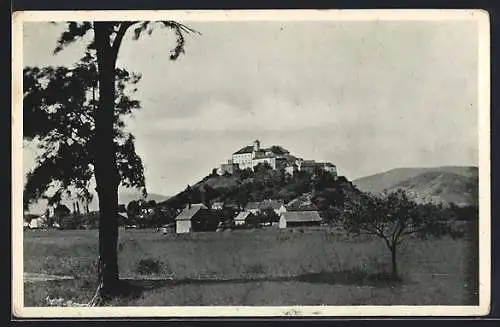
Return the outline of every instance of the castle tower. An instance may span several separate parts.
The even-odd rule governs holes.
[[[259,140],[255,140],[253,143],[253,151],[256,152],[260,151],[260,142]]]

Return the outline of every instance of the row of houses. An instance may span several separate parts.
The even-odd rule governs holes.
[[[259,213],[267,209],[272,209],[279,218],[278,222],[273,224],[279,228],[283,228],[299,226],[316,226],[322,224],[322,219],[316,206],[310,200],[310,196],[306,194],[286,204],[280,200],[266,200],[258,202],[249,202],[243,210],[237,213],[233,218],[235,226],[242,226],[254,220]],[[225,207],[223,202],[216,202],[210,208],[203,204],[188,204],[175,219],[176,233],[186,233],[207,230],[216,230],[220,225],[220,211]]]
[[[25,214],[24,218],[23,227],[25,229],[39,229],[54,228],[63,230],[86,229],[95,229],[99,227],[99,211],[91,211],[87,213],[67,213],[63,215],[49,217],[45,214],[39,215],[29,214]],[[124,225],[129,219],[124,214],[118,213],[118,222],[120,226]]]

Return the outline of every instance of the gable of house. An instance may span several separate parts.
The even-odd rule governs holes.
[[[207,210],[208,208],[203,204],[193,204],[189,207],[188,205],[175,219],[177,221],[181,221],[190,220],[201,210]]]

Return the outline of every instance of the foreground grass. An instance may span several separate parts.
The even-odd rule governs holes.
[[[164,235],[148,230],[134,230],[120,231],[119,248],[119,265],[122,278],[139,277],[148,274],[173,279],[165,281],[135,282],[143,290],[137,297],[115,300],[111,305],[142,305],[146,306],[189,305],[350,305],[375,304],[465,305],[477,303],[477,278],[473,268],[477,266],[470,239],[410,240],[401,247],[399,261],[403,281],[399,284],[386,279],[384,274],[389,271],[389,254],[381,240],[369,238],[349,237],[330,229],[255,230],[177,235]],[[32,283],[25,283],[25,306],[43,306],[45,297],[62,297],[79,302],[87,302],[92,296],[96,286],[94,261],[97,257],[97,231],[27,231],[24,240],[24,271],[74,276],[75,280]]]

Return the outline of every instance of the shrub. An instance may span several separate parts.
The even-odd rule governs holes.
[[[155,260],[151,259],[147,258],[149,259],[142,259],[138,262],[136,271],[140,274],[156,274],[160,273],[162,264],[159,260]]]
[[[260,263],[256,263],[248,266],[246,268],[247,273],[254,274],[261,274],[265,272],[265,270],[264,266]]]

